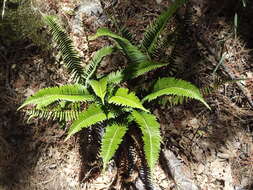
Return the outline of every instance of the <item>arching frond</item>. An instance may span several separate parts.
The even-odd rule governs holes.
[[[68,136],[67,136],[66,140],[70,138],[70,137],[84,128],[90,127],[92,125],[102,122],[107,119],[107,117],[106,115],[100,107],[95,104],[91,104],[88,109],[80,113],[77,119],[77,120],[74,121],[70,128],[68,132]]]
[[[116,151],[121,143],[124,136],[127,130],[127,126],[118,124],[114,124],[106,127],[106,130],[102,140],[101,152],[101,156],[103,160],[103,169],[105,169],[107,164],[114,155]]]
[[[98,29],[96,34],[92,37],[89,39],[93,40],[99,37],[106,36],[111,38],[115,41],[116,41],[119,46],[126,55],[128,58],[132,63],[136,63],[140,62],[144,60],[147,60],[147,58],[137,47],[132,44],[126,39],[112,32],[109,29],[103,28],[99,29]]]
[[[100,79],[99,81],[93,80],[90,81],[90,84],[92,88],[95,93],[101,100],[104,105],[104,98],[106,94],[107,84],[107,79],[105,78]]]
[[[185,0],[176,0],[170,7],[155,20],[153,24],[150,25],[146,32],[145,32],[143,41],[141,45],[141,47],[147,51],[150,55],[155,48],[152,47],[156,46],[156,44],[158,40],[159,36],[163,30],[166,25],[168,21],[173,15],[177,10],[179,8],[185,3]]]
[[[77,84],[73,84],[75,85],[66,85],[58,87],[45,88],[41,90],[40,90],[33,95],[26,99],[26,101],[17,109],[20,109],[29,104],[37,105],[37,108],[41,108],[46,106],[58,100],[64,100],[74,102],[82,102],[91,101],[94,99],[92,95],[84,88],[84,86]]]
[[[110,98],[108,102],[114,104],[129,107],[136,108],[149,112],[148,110],[144,108],[141,102],[137,96],[132,92],[130,93],[128,92],[129,90],[125,88],[120,88],[116,91],[115,95]]]
[[[144,74],[145,74],[151,71],[159,68],[162,67],[166,66],[167,64],[156,62],[146,60],[139,63],[134,64],[130,64],[123,72],[123,75],[125,80],[130,79],[132,79]]]
[[[154,88],[151,94],[147,95],[142,101],[150,101],[155,99],[160,96],[166,95],[181,96],[190,98],[195,99],[203,103],[206,107],[210,109],[210,108],[203,98],[198,88],[189,82],[171,77],[172,78],[162,78],[157,81],[154,86]]]
[[[139,63],[130,64],[130,65],[125,68],[125,69],[114,72],[112,72],[106,76],[108,83],[114,84],[118,84],[126,80],[130,80],[145,74],[149,72],[168,65],[168,64],[156,62],[146,60]]]
[[[159,157],[160,147],[161,141],[160,130],[160,126],[158,122],[156,121],[156,117],[153,115],[149,113],[143,112],[133,111],[132,114],[136,123],[138,124],[142,132],[143,136],[142,138],[144,143],[144,149],[145,155],[148,165],[151,170],[152,171]]]
[[[91,60],[87,66],[86,65],[85,72],[85,85],[86,87],[89,82],[89,81],[93,76],[96,72],[102,61],[105,56],[112,54],[115,49],[113,46],[106,46],[97,51],[93,56]]]
[[[56,42],[62,56],[64,62],[68,70],[73,76],[74,81],[83,81],[85,76],[84,73],[83,67],[81,65],[81,60],[76,50],[74,49],[72,41],[68,36],[68,35],[64,29],[58,24],[58,22],[55,17],[46,15],[48,16],[44,16],[44,20],[46,23],[50,28],[54,41]]]

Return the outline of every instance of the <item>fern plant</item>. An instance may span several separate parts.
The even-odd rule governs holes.
[[[198,88],[186,81],[173,78],[165,77],[158,79],[150,90],[146,95],[137,96],[135,92],[121,85],[122,83],[126,84],[133,79],[161,67],[168,66],[168,63],[163,63],[151,60],[151,55],[159,46],[161,32],[164,30],[166,24],[179,7],[183,5],[184,0],[176,0],[174,4],[164,13],[148,28],[143,40],[139,46],[133,44],[127,39],[107,29],[99,29],[95,35],[90,38],[92,40],[102,36],[107,36],[115,41],[115,46],[108,46],[101,49],[96,52],[87,66],[83,69],[81,60],[73,46],[72,42],[66,33],[53,16],[44,16],[44,19],[52,31],[53,38],[57,44],[62,55],[66,66],[72,75],[76,84],[65,85],[58,87],[47,88],[40,90],[24,102],[19,109],[27,107],[29,104],[34,106],[26,109],[29,116],[42,118],[63,120],[72,122],[67,135],[66,140],[78,132],[85,128],[94,127],[102,124],[105,128],[105,132],[103,136],[100,154],[103,160],[103,168],[105,169],[108,163],[115,154],[124,137],[129,130],[130,126],[139,127],[142,134],[142,138],[144,146],[143,150],[148,167],[152,171],[158,159],[162,140],[160,132],[160,128],[156,116],[151,113],[148,102],[165,95],[174,97],[191,98],[199,101],[209,108],[202,96]],[[103,58],[115,51],[122,51],[129,60],[129,64],[126,68],[102,76],[97,74],[97,70]],[[126,36],[130,36],[128,31]],[[128,30],[124,29],[125,33]]]

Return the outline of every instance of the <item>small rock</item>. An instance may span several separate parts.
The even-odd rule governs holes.
[[[156,0],[156,1],[159,5],[162,1],[163,0]]]
[[[97,18],[95,22],[92,23],[95,24],[103,24],[104,22],[104,17],[102,17],[103,13],[103,10],[101,5],[99,1],[95,0],[83,0],[79,6],[75,8],[75,15],[76,15],[73,21],[73,33],[77,34],[81,34],[84,31],[83,26],[83,17],[84,15],[89,16],[94,16]]]
[[[49,169],[55,169],[57,166],[57,164],[51,164],[49,167]]]

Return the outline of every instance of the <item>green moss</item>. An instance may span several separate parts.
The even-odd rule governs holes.
[[[3,45],[9,46],[17,41],[24,40],[29,40],[36,45],[41,47],[44,49],[49,49],[48,38],[46,31],[44,29],[44,24],[39,13],[35,11],[31,8],[31,1],[27,0],[22,2],[16,0],[9,1],[6,5],[4,17],[0,23],[0,31],[1,35],[0,40]]]

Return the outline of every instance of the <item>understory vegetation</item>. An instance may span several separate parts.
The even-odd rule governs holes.
[[[194,99],[200,101],[208,108],[210,108],[203,98],[199,89],[194,85],[189,82],[171,77],[164,77],[157,79],[149,79],[148,86],[150,87],[145,92],[133,91],[127,84],[132,80],[146,74],[159,68],[166,67],[169,69],[171,63],[169,59],[156,60],[160,57],[160,51],[166,48],[169,44],[168,39],[173,40],[173,32],[163,37],[162,33],[166,25],[170,19],[175,13],[185,2],[184,0],[178,0],[163,13],[148,27],[140,44],[133,45],[134,40],[130,32],[125,28],[121,30],[121,36],[105,28],[99,29],[95,35],[89,39],[94,40],[99,37],[108,37],[115,41],[116,45],[103,47],[95,53],[88,65],[83,68],[81,60],[73,46],[71,40],[55,18],[51,16],[44,16],[44,20],[48,25],[61,53],[64,62],[75,83],[63,86],[46,88],[39,91],[25,101],[19,109],[31,104],[36,106],[26,112],[32,117],[39,117],[49,119],[54,119],[65,122],[69,121],[73,121],[68,131],[67,139],[84,128],[102,126],[101,131],[105,130],[102,135],[100,156],[102,157],[104,170],[117,150],[123,139],[133,128],[139,127],[142,134],[142,141],[137,143],[144,144],[143,148],[148,167],[152,171],[158,159],[162,140],[160,133],[159,124],[155,115],[152,114],[152,108],[149,102],[154,101],[159,97],[166,96],[170,97],[169,101],[173,104],[177,104],[182,103],[189,99]],[[127,58],[128,64],[124,69],[109,73],[105,75],[100,75],[96,72],[104,57],[109,55],[116,51],[121,51]]]

